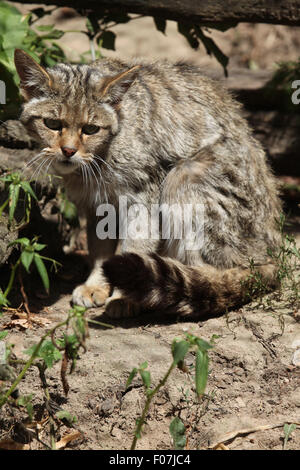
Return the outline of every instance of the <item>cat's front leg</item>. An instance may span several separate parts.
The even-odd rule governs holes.
[[[121,290],[114,288],[111,296],[106,299],[105,306],[105,313],[108,317],[116,319],[123,318],[133,317],[138,316],[141,310],[140,306],[131,302],[123,296]],[[118,250],[120,254],[127,252],[133,252],[143,254],[157,251],[158,241],[156,240],[140,240],[126,239],[121,242]]]
[[[109,239],[101,240],[97,238],[96,229],[97,219],[93,216],[89,216],[87,224],[88,245],[89,253],[89,257],[91,268],[91,272],[85,283],[76,287],[73,292],[72,297],[72,303],[89,308],[103,305],[110,294],[110,287],[105,278],[102,272],[102,263],[116,252],[117,240],[113,239]]]

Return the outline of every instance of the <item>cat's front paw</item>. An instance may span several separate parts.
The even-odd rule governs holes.
[[[103,306],[105,302],[109,295],[110,291],[109,286],[90,286],[83,284],[75,288],[72,295],[72,303],[75,305],[79,305],[87,308]]]
[[[132,317],[139,315],[140,311],[140,307],[138,305],[134,304],[123,298],[110,297],[106,300],[105,307],[105,313],[108,317],[117,319],[121,318],[125,318]]]

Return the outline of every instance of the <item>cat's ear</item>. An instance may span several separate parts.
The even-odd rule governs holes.
[[[107,77],[101,85],[101,96],[104,101],[108,102],[113,105],[119,105],[124,95],[133,83],[137,75],[140,65],[137,65],[123,72],[122,72],[115,76],[111,77]]]
[[[20,78],[20,86],[22,94],[26,101],[32,98],[37,97],[44,93],[47,89],[51,88],[52,83],[49,75],[46,70],[35,61],[32,57],[22,50],[16,48],[14,56],[15,64],[17,72]]]

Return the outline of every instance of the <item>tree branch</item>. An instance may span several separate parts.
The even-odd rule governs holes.
[[[241,22],[277,24],[300,26],[300,0],[226,0],[35,0],[35,3],[62,6],[67,6],[79,9],[89,9],[96,12],[100,12],[106,10],[113,12],[122,12],[143,14],[147,16],[152,16],[172,20],[194,23],[210,26],[231,24],[235,24]],[[32,3],[32,0],[21,0],[21,3]]]

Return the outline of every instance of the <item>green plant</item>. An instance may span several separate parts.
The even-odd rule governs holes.
[[[185,428],[184,424],[180,418],[176,416],[172,421],[170,424],[169,429],[171,435],[173,439],[174,449],[177,450],[182,450],[185,448],[186,442]]]
[[[295,424],[291,424],[285,423],[284,426],[284,435],[283,450],[286,450],[288,440],[289,440],[291,434],[297,427],[297,425]]]
[[[61,62],[65,60],[65,55],[63,51],[55,41],[63,36],[64,32],[56,29],[51,25],[34,27],[34,23],[48,12],[42,8],[33,9],[29,14],[24,15],[15,7],[3,1],[0,1],[0,75],[6,86],[6,105],[0,107],[0,119],[3,120],[16,117],[18,113],[20,105],[19,91],[18,89],[19,79],[16,72],[14,62],[14,49],[19,48],[24,50],[38,62],[50,67],[59,61]]]
[[[154,397],[167,381],[171,373],[176,367],[187,372],[184,362],[184,358],[190,349],[196,349],[195,374],[194,378],[195,382],[196,394],[199,400],[204,393],[206,386],[208,375],[208,350],[213,347],[211,344],[191,334],[186,334],[186,339],[182,340],[174,339],[172,346],[172,352],[173,360],[169,368],[164,376],[156,386],[152,386],[150,372],[146,370],[148,366],[147,362],[142,363],[139,367],[132,370],[127,380],[126,387],[130,385],[137,374],[139,374],[142,380],[144,386],[146,399],[144,407],[141,416],[137,419],[135,432],[131,447],[131,451],[136,448],[137,440],[141,438],[141,433],[152,401]],[[172,425],[170,430],[173,436],[175,446],[181,446],[184,440],[184,433],[181,425],[177,419]]]
[[[45,289],[48,294],[50,285],[48,274],[43,260],[50,261],[56,270],[60,263],[50,258],[44,256],[39,253],[42,250],[47,246],[45,244],[41,244],[37,242],[37,237],[34,237],[31,241],[27,238],[23,237],[15,240],[9,245],[19,245],[21,252],[20,256],[14,265],[13,265],[10,278],[9,283],[3,295],[7,298],[12,287],[15,277],[16,270],[22,265],[29,274],[30,270],[30,267],[33,261],[35,265],[43,283]]]
[[[298,306],[300,298],[299,285],[300,280],[299,275],[300,257],[300,253],[296,245],[295,239],[292,235],[284,233],[284,228],[287,221],[283,213],[278,221],[281,235],[281,244],[277,250],[269,250],[267,254],[271,257],[278,268],[277,274],[278,280],[280,284],[280,288],[277,295],[282,297],[283,289],[288,292],[288,299],[291,304]]]
[[[48,273],[44,261],[49,261],[55,269],[61,264],[52,259],[42,255],[40,252],[47,246],[38,242],[38,237],[36,236],[31,240],[25,237],[19,238],[10,243],[8,246],[19,246],[20,250],[20,255],[16,262],[12,265],[8,284],[4,291],[0,287],[0,307],[7,307],[9,303],[8,297],[13,286],[17,272],[20,281],[21,291],[25,301],[25,307],[29,315],[29,309],[27,303],[27,298],[23,284],[21,266],[29,274],[33,262],[39,274],[47,294],[49,290],[50,285]],[[24,215],[22,219],[16,227],[19,229],[30,221],[30,216],[32,205],[32,198],[37,201],[37,197],[32,188],[29,181],[25,180],[18,172],[12,172],[1,177],[0,181],[5,184],[5,188],[9,195],[0,208],[0,218],[3,212],[8,206],[8,226],[15,225],[15,214],[17,206],[20,201],[22,196]]]
[[[262,305],[264,297],[270,290],[268,284],[261,273],[256,269],[255,264],[253,259],[249,259],[249,265],[250,273],[245,280],[241,281],[241,283],[244,288],[244,292],[245,300],[250,302],[254,299],[258,300],[258,305]]]
[[[282,214],[277,222],[281,236],[281,242],[277,248],[273,250],[269,249],[267,254],[274,264],[276,268],[276,276],[278,287],[271,292],[268,286],[263,279],[261,274],[256,269],[252,259],[249,264],[251,273],[243,283],[245,287],[245,296],[250,301],[258,298],[258,304],[254,305],[255,309],[258,305],[266,310],[275,311],[277,307],[285,307],[297,309],[300,304],[300,252],[296,245],[295,238],[291,235],[285,233],[285,227],[287,223],[284,214]],[[280,317],[281,322],[284,320]]]
[[[79,222],[77,209],[74,203],[69,200],[64,189],[60,188],[57,195],[59,203],[59,210],[63,217],[72,227],[76,227],[79,226]]]
[[[6,368],[13,368],[18,365],[22,366],[20,373],[16,376],[14,372],[10,374],[6,374],[5,380],[12,382],[11,386],[6,390],[0,390],[0,408],[7,403],[13,403],[17,406],[26,408],[30,421],[33,415],[32,395],[19,396],[16,400],[13,395],[21,381],[32,366],[37,366],[45,399],[45,407],[49,414],[50,436],[50,445],[45,445],[50,448],[55,449],[55,438],[56,432],[62,422],[68,426],[73,426],[77,419],[66,411],[59,408],[55,407],[51,399],[46,377],[47,370],[53,367],[56,362],[61,361],[61,378],[65,394],[68,394],[69,388],[67,377],[67,367],[70,362],[70,375],[74,370],[81,349],[85,352],[86,348],[85,343],[88,333],[87,321],[84,316],[86,309],[75,305],[69,312],[67,318],[46,332],[38,342],[24,352],[30,357],[27,361],[16,359],[12,353],[13,347],[7,346],[6,362],[7,360]],[[56,339],[55,335],[64,328],[61,338]],[[112,328],[112,326],[99,322],[93,322],[105,327]]]
[[[0,218],[3,211],[8,205],[9,211],[9,224],[12,224],[17,206],[20,198],[20,192],[23,192],[24,196],[24,216],[18,225],[23,225],[24,223],[28,223],[30,218],[31,204],[31,200],[33,197],[37,202],[37,197],[31,187],[30,182],[22,178],[19,172],[12,172],[0,177],[0,182],[5,183],[5,188],[8,192],[8,197],[5,201],[0,208]]]
[[[205,25],[200,25],[183,22],[178,22],[178,32],[184,35],[190,45],[194,49],[198,49],[201,43],[203,44],[208,55],[214,56],[218,62],[222,65],[224,72],[225,76],[228,76],[227,67],[229,61],[228,57],[224,54],[211,37],[207,36],[204,32],[205,30],[209,32],[209,29],[205,28]],[[224,24],[222,28],[216,25],[215,28],[224,31],[236,25],[234,24]]]

